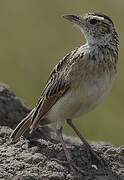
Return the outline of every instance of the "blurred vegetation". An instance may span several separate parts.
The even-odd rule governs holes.
[[[112,92],[105,102],[94,111],[80,118],[80,120],[75,122],[77,125],[87,138],[93,140],[102,140],[109,141],[115,144],[124,144],[124,69],[124,61],[122,60],[124,43],[124,22],[123,18],[124,10],[124,1],[120,0],[116,1],[110,0],[101,1],[97,0],[92,1],[90,0],[56,0],[52,1],[48,0],[1,0],[0,3],[0,81],[9,84],[10,87],[15,90],[16,94],[24,99],[26,104],[32,107],[36,104],[38,98],[43,88],[51,70],[61,57],[62,57],[70,50],[81,44],[85,41],[79,30],[72,28],[72,25],[64,20],[61,15],[68,13],[83,14],[91,10],[103,12],[111,16],[115,23],[120,37],[120,50],[118,68],[118,77]],[[67,134],[73,133],[66,125],[65,130]]]

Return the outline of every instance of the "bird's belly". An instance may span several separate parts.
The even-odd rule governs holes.
[[[103,79],[94,80],[90,82],[85,82],[87,83],[82,82],[79,87],[75,89],[75,88],[71,90],[67,93],[61,98],[57,102],[51,109],[48,113],[46,117],[52,121],[60,120],[61,121],[68,119],[73,119],[92,110],[95,106],[99,104],[109,92],[111,89],[113,82],[114,78],[111,79],[111,80],[107,78],[103,78]]]

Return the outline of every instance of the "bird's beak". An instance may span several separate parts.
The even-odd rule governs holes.
[[[81,16],[76,15],[72,15],[68,14],[67,15],[63,15],[63,19],[64,18],[70,21],[71,22],[76,23],[74,24],[80,25],[82,22]]]

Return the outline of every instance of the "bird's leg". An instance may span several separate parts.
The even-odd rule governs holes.
[[[75,132],[80,139],[81,140],[88,151],[90,154],[92,159],[93,158],[94,159],[95,158],[98,162],[99,164],[100,162],[100,166],[101,164],[103,168],[105,165],[105,164],[102,158],[98,156],[92,148],[85,139],[79,131],[75,126],[72,121],[71,119],[68,119],[66,120],[67,122],[70,126]]]
[[[68,163],[70,164],[72,160],[71,161],[71,157],[69,152],[64,141],[62,133],[63,132],[63,128],[61,126],[61,128],[56,131],[58,132],[56,132],[59,139],[61,143],[66,156]]]
[[[71,170],[74,174],[76,173],[75,170],[80,172],[81,173],[85,174],[84,173],[84,171],[83,170],[79,170],[79,169],[74,163],[72,160],[71,156],[67,148],[63,138],[62,131],[63,133],[63,129],[61,126],[61,128],[56,131],[58,132],[56,132],[59,139],[61,143],[66,156],[66,158]]]

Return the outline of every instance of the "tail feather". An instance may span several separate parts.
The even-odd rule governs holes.
[[[17,126],[13,131],[10,137],[10,140],[11,138],[12,142],[16,142],[20,137],[20,136],[24,134],[27,129],[31,127],[29,126],[32,124],[30,124],[32,117],[33,113],[34,115],[34,110],[36,109],[34,109],[28,114],[29,115],[25,117]]]

